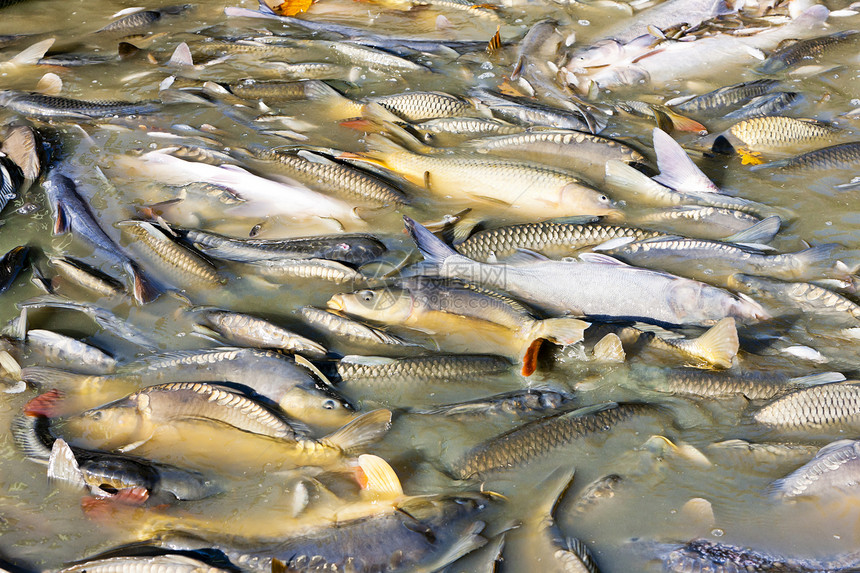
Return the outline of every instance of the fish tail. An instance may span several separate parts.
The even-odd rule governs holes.
[[[780,229],[781,223],[781,218],[775,214],[760,221],[754,225],[744,230],[725,238],[724,242],[765,244],[770,243]]]
[[[403,146],[377,133],[371,133],[365,139],[368,149],[363,155],[375,159],[384,161],[391,155],[407,151]]]
[[[439,265],[443,264],[445,260],[452,256],[457,256],[456,251],[447,245],[421,224],[404,215],[404,221],[406,229],[424,257],[426,262]]]
[[[700,358],[715,366],[723,368],[730,368],[733,360],[739,349],[739,341],[735,321],[731,316],[720,321],[706,332],[696,339],[679,341],[676,346],[695,357]]]
[[[799,377],[791,378],[788,382],[793,385],[806,386],[810,386],[835,383],[846,381],[846,377],[842,374],[838,372],[822,372]]]
[[[38,423],[47,423],[42,417],[20,414],[13,418],[10,425],[10,429],[16,449],[28,459],[34,461],[45,463],[50,459],[51,450],[40,434],[38,427]]]
[[[840,249],[842,245],[832,244],[819,245],[804,250],[794,254],[795,261],[799,264],[800,269],[805,270],[819,268],[826,264],[830,264],[833,259],[834,252]],[[846,281],[852,279],[848,267],[842,268],[834,264],[827,271],[827,277]]]
[[[384,409],[379,409],[367,413],[351,421],[322,440],[324,442],[342,451],[354,450],[364,446],[378,439],[387,432],[390,427],[392,414],[390,410]]]
[[[611,362],[624,363],[626,356],[621,339],[615,333],[610,333],[603,337],[594,347],[592,352],[595,360],[602,362]]]
[[[535,337],[539,338],[543,338],[562,346],[566,346],[574,344],[583,340],[584,336],[584,332],[591,324],[580,319],[564,317],[566,318],[554,318],[538,321],[534,330]]]
[[[148,276],[137,266],[132,264],[129,270],[132,277],[133,285],[133,292],[135,300],[140,303],[144,304],[156,299],[160,294],[160,290]]]
[[[637,196],[650,203],[656,198],[673,192],[623,161],[613,159],[606,162],[605,171],[606,184],[610,186],[610,190],[614,189],[628,194]],[[658,201],[659,204],[672,205],[674,201]]]
[[[6,138],[0,148],[21,170],[27,180],[33,181],[39,177],[42,165],[40,154],[41,148],[36,132],[28,126],[17,126],[10,129],[7,133]]]

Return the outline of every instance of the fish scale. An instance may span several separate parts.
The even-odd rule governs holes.
[[[510,369],[511,363],[503,357],[491,355],[454,355],[450,356],[426,356],[395,359],[385,359],[373,361],[356,361],[344,359],[337,363],[337,372],[343,382],[350,383],[364,380],[371,381],[376,385],[397,387],[403,384],[417,384],[445,380],[484,376],[506,372]]]
[[[860,165],[860,142],[851,142],[836,145],[816,150],[794,157],[780,164],[781,170],[792,171],[815,170],[844,169],[852,169]],[[767,167],[768,163],[761,167]]]
[[[733,107],[753,98],[767,93],[779,83],[775,80],[764,79],[723,87],[672,106],[676,110],[686,113],[712,111]]]
[[[603,243],[615,238],[628,237],[638,240],[659,236],[661,233],[632,228],[603,225],[543,222],[497,228],[478,232],[456,246],[458,252],[475,260],[486,261],[493,255],[499,259],[503,259],[512,255],[520,249],[526,249],[552,257],[572,256],[575,252],[585,247]]]
[[[452,469],[457,478],[464,479],[494,471],[514,469],[559,449],[573,444],[577,440],[597,433],[609,431],[618,424],[650,411],[649,407],[638,404],[621,404],[606,410],[585,414],[575,411],[553,415],[526,424],[487,441],[475,447],[456,463]]]
[[[730,128],[730,132],[753,150],[777,150],[799,145],[825,144],[831,141],[839,130],[834,127],[815,120],[801,119],[779,116],[753,118],[737,123]]]
[[[33,93],[21,92],[13,90],[0,91],[0,106],[7,107],[17,112],[31,117],[44,118],[67,118],[80,119],[84,117],[97,118],[113,116],[125,116],[149,113],[161,110],[162,106],[155,102],[131,102],[116,100],[78,100],[69,98]]]
[[[356,200],[373,204],[378,207],[393,205],[401,206],[408,202],[406,196],[396,188],[377,178],[351,166],[341,164],[325,158],[321,161],[313,161],[297,155],[273,150],[260,150],[255,153],[255,157],[269,162],[275,170],[315,189],[348,200]]]
[[[439,92],[407,92],[407,93],[371,98],[371,101],[375,102],[395,114],[408,121],[420,121],[438,118],[453,117],[462,115],[473,108],[470,103],[456,96]]]
[[[782,397],[764,406],[754,414],[754,419],[761,424],[780,429],[800,430],[818,428],[839,428],[860,429],[860,385],[841,383],[818,386],[800,390]]]
[[[291,426],[257,403],[241,395],[214,387],[208,384],[196,382],[190,383],[181,382],[157,385],[146,388],[131,396],[149,395],[151,407],[164,409],[154,414],[158,417],[164,416],[168,419],[199,416],[217,420],[244,430],[274,437],[295,439],[298,435]],[[212,403],[220,408],[208,408],[196,398]],[[180,396],[179,392],[184,398],[175,399],[171,396]],[[154,402],[162,397],[159,403]]]

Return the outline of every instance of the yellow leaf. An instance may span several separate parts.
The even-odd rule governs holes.
[[[286,0],[280,4],[277,0],[265,0],[266,4],[277,14],[283,16],[292,16],[305,11],[312,5],[313,0]]]
[[[742,160],[742,165],[757,165],[765,162],[761,159],[760,160],[761,153],[752,151],[742,148],[737,148],[737,153],[741,156]]]

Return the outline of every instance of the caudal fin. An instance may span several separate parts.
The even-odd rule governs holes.
[[[404,215],[404,223],[408,232],[427,262],[437,264],[441,264],[449,257],[458,254],[454,250],[434,235],[425,227],[419,223]]]
[[[739,349],[739,343],[735,321],[731,316],[723,319],[702,335],[695,339],[678,341],[673,344],[692,356],[703,360],[717,367],[724,368],[730,368],[733,360]]]
[[[593,357],[596,361],[603,362],[609,362],[624,363],[626,356],[621,339],[615,333],[609,333],[600,340],[593,348]]]
[[[55,40],[53,37],[45,40],[38,42],[27,48],[9,60],[7,63],[15,65],[32,65],[37,64],[39,60],[43,57],[53,44]]]
[[[355,450],[375,441],[383,436],[390,427],[392,414],[390,410],[384,409],[379,409],[367,413],[351,421],[322,440],[324,442],[343,451]]]

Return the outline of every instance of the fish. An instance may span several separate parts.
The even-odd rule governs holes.
[[[265,162],[269,172],[278,173],[318,191],[351,202],[367,205],[373,208],[402,207],[410,202],[401,190],[372,174],[353,166],[338,162],[322,154],[303,149],[290,153],[281,150],[254,149],[250,150],[255,159]]]
[[[828,384],[845,380],[843,375],[836,373],[824,373],[792,378],[778,373],[754,372],[737,374],[709,372],[690,369],[679,369],[666,372],[653,370],[642,371],[636,376],[637,384],[644,388],[663,393],[691,398],[723,398],[742,396],[749,400],[765,400],[777,398],[798,390],[819,384]]]
[[[860,38],[860,34],[856,31],[844,31],[816,38],[812,38],[789,43],[776,49],[757,67],[757,71],[763,74],[773,74],[781,72],[805,60],[819,61],[821,57],[836,49],[847,46],[852,46]]]
[[[728,316],[744,321],[762,320],[769,316],[759,304],[749,299],[738,298],[716,287],[665,273],[630,266],[605,255],[585,254],[576,262],[531,259],[518,264],[492,264],[480,263],[458,254],[420,225],[405,216],[407,228],[435,275],[469,281],[484,287],[502,290],[535,307],[551,314],[566,314],[577,316],[633,319],[651,323],[712,325]]]
[[[332,282],[336,284],[361,284],[365,282],[366,277],[361,273],[342,263],[325,259],[292,259],[283,258],[272,260],[267,260],[251,263],[259,275],[276,284],[290,284],[294,278],[307,279],[319,279]]]
[[[653,231],[669,231],[678,235],[714,240],[723,240],[735,234],[746,230],[760,222],[760,218],[741,211],[716,207],[689,205],[683,205],[672,208],[652,211],[632,219],[632,223]],[[636,239],[641,240],[649,237],[643,236]]]
[[[572,256],[585,247],[602,244],[613,239],[629,237],[639,240],[659,236],[660,233],[633,228],[599,224],[582,224],[547,222],[540,222],[509,226],[479,231],[455,246],[457,252],[473,260],[484,262],[506,259],[523,249],[556,259]]]
[[[665,571],[673,573],[684,573],[692,571],[709,571],[715,573],[731,573],[737,571],[765,571],[769,570],[802,573],[812,573],[816,571],[849,572],[858,564],[858,557],[851,553],[840,554],[826,560],[813,558],[799,558],[767,553],[754,549],[712,541],[707,539],[694,539],[685,543],[663,543],[645,542],[649,554],[661,561]]]
[[[314,327],[347,342],[368,347],[388,348],[395,347],[411,347],[420,346],[415,343],[407,341],[399,337],[353,320],[340,314],[308,306],[301,308],[302,317]]]
[[[483,352],[502,355],[521,362],[523,376],[529,376],[537,369],[536,353],[543,339],[565,346],[581,341],[588,323],[575,318],[537,319],[520,305],[478,289],[422,280],[404,282],[401,286],[361,290],[351,294],[336,294],[327,302],[329,308],[378,323],[414,329],[430,335],[442,351],[450,352]]]
[[[74,443],[94,449],[115,449],[151,439],[160,426],[165,426],[177,421],[200,421],[232,428],[253,434],[293,441],[304,438],[304,430],[294,427],[287,421],[266,408],[241,394],[201,382],[179,382],[148,386],[123,398],[69,417],[63,420],[64,431],[76,436]]]
[[[814,430],[833,431],[851,430],[860,427],[860,386],[849,381],[814,386],[797,390],[784,396],[779,397],[757,410],[753,416],[754,420],[761,425],[783,431],[810,431]]]
[[[627,263],[642,267],[657,269],[724,286],[728,285],[728,277],[738,272],[791,281],[809,281],[827,278],[846,279],[847,272],[837,265],[833,254],[842,247],[835,244],[820,245],[794,253],[768,254],[762,250],[740,244],[699,239],[687,239],[668,237],[657,237],[627,244],[616,248],[597,247],[601,251]]]
[[[541,126],[559,129],[566,129],[580,131],[591,131],[583,114],[550,106],[515,96],[504,96],[498,93],[480,88],[476,88],[469,91],[471,97],[487,107],[495,118],[511,123],[528,126]]]
[[[149,101],[135,102],[122,101],[80,100],[65,97],[46,95],[38,93],[13,90],[1,90],[0,95],[0,106],[8,108],[22,115],[33,118],[45,120],[57,119],[83,121],[113,117],[121,117],[150,114],[162,110],[162,103]]]
[[[455,117],[468,115],[470,111],[474,113],[475,108],[472,102],[457,96],[441,92],[415,91],[403,92],[405,93],[373,97],[368,100],[381,106],[401,119],[411,122],[419,122],[438,118]]]
[[[782,171],[791,173],[824,171],[837,169],[846,170],[855,169],[860,161],[860,142],[849,142],[826,147],[812,151],[787,159],[765,163],[761,165],[754,166],[754,168],[767,169],[777,168]]]
[[[711,457],[715,454],[732,458],[737,465],[749,463],[750,458],[756,465],[767,464],[794,464],[811,459],[819,449],[816,445],[788,442],[750,442],[738,439],[733,439],[712,443],[706,448]]]
[[[14,247],[0,258],[0,294],[6,291],[12,286],[19,274],[30,262],[30,248],[25,245]]]
[[[560,409],[572,400],[572,395],[549,388],[532,387],[526,390],[519,390],[454,404],[446,404],[427,409],[413,409],[413,413],[430,416],[437,416],[456,419],[462,421],[470,420],[477,421],[482,421],[492,417],[505,416],[519,419],[532,416],[537,413],[544,414]]]
[[[191,8],[191,5],[187,4],[161,8],[157,10],[140,10],[124,16],[99,29],[94,33],[105,35],[117,35],[121,36],[134,34],[142,32],[146,30],[153,24],[157,23],[164,15],[179,15]]]
[[[190,250],[175,242],[149,222],[136,220],[126,220],[115,223],[129,240],[127,249],[150,268],[158,270],[158,280],[175,287],[197,286],[202,287],[214,287],[226,284],[227,279],[221,276],[213,265]]]
[[[784,92],[780,91],[762,95],[751,99],[747,104],[725,115],[724,119],[737,120],[748,119],[756,117],[771,116],[775,116],[780,114],[788,108],[800,102],[802,98],[798,92]]]
[[[426,143],[438,146],[451,146],[467,138],[497,135],[507,135],[523,132],[526,128],[498,120],[486,118],[454,117],[446,117],[427,120],[419,123],[405,124],[404,128],[411,133],[417,133],[420,139]]]
[[[777,499],[792,500],[799,498],[836,498],[852,495],[857,487],[856,473],[860,467],[860,442],[853,440],[837,440],[820,449],[811,460],[785,477],[772,482],[767,489],[770,496]]]
[[[12,419],[11,430],[16,447],[30,460],[48,466],[49,478],[55,481],[63,481],[89,488],[95,496],[113,496],[120,490],[138,487],[146,490],[148,496],[160,499],[166,497],[170,500],[194,500],[203,499],[222,492],[222,486],[218,481],[199,472],[184,469],[168,464],[163,464],[125,454],[113,454],[101,451],[72,448],[61,439],[56,439],[50,435],[48,419],[44,417],[21,414]]]
[[[714,75],[718,70],[738,69],[758,62],[754,54],[775,48],[781,41],[792,38],[807,38],[816,34],[822,27],[830,11],[824,5],[812,5],[788,23],[768,28],[746,36],[719,34],[698,37],[691,41],[663,41],[656,48],[652,47],[653,37],[641,36],[627,42],[607,41],[583,53],[574,53],[565,65],[567,83],[581,92],[587,92],[592,83],[602,90],[625,85],[666,85],[679,79],[688,80]],[[722,54],[718,60],[712,59],[715,53]]]
[[[398,358],[346,355],[335,366],[339,381],[337,388],[371,387],[383,393],[385,389],[405,385],[418,386],[449,382],[457,383],[464,379],[488,377],[505,373],[510,370],[511,362],[504,357],[492,355],[435,355]]]
[[[100,449],[120,449],[124,452],[136,450],[144,457],[167,460],[187,458],[188,464],[224,460],[223,451],[230,451],[229,461],[241,468],[262,463],[338,468],[343,468],[349,453],[381,437],[390,428],[391,412],[383,409],[366,412],[324,438],[314,439],[292,427],[283,419],[242,395],[202,383],[172,383],[145,388],[117,401],[61,419],[62,433],[71,445]],[[214,444],[220,444],[221,451],[213,451]],[[187,438],[177,442],[178,434]],[[261,458],[261,452],[265,452],[267,461]]]
[[[673,100],[667,101],[665,104],[682,113],[715,113],[733,110],[745,104],[755,98],[765,95],[777,86],[779,81],[771,79],[760,79],[722,87],[702,95],[678,98],[684,101]]]
[[[610,430],[617,425],[653,411],[650,407],[638,404],[620,404],[608,403],[567,411],[540,418],[476,445],[454,463],[450,469],[452,475],[458,479],[467,479],[485,476],[489,474],[515,470],[535,461],[563,451],[576,443],[579,439]]]
[[[611,38],[620,42],[626,42],[641,36],[650,34],[650,28],[664,30],[683,23],[693,27],[704,21],[720,15],[731,14],[739,8],[733,3],[720,0],[672,0],[646,9],[630,20],[626,20],[604,31],[606,38]]]
[[[833,126],[817,120],[777,116],[751,118],[740,122],[729,128],[729,133],[743,144],[749,151],[764,152],[784,152],[798,147],[813,146],[820,146],[831,144],[838,135],[839,129]]]
[[[739,350],[739,344],[736,325],[733,318],[726,317],[700,336],[695,338],[680,338],[662,337],[652,333],[647,333],[633,327],[624,327],[616,331],[621,342],[643,346],[655,351],[681,358],[693,365],[709,368],[731,368],[733,361]]]
[[[386,462],[376,456],[365,454],[359,457],[361,472],[366,478],[365,490],[368,494],[366,498],[338,504],[336,520],[331,519],[332,508],[309,509],[294,519],[241,521],[242,529],[256,542],[252,551],[236,533],[235,528],[222,532],[206,533],[218,526],[223,530],[226,523],[153,513],[144,518],[149,530],[186,531],[212,540],[214,546],[245,570],[262,573],[281,573],[288,571],[336,570],[377,571],[435,571],[487,542],[480,534],[486,524],[481,519],[491,505],[489,495],[475,492],[405,496],[397,476]]]
[[[100,376],[84,375],[49,368],[31,367],[23,373],[24,379],[43,387],[86,390],[102,395],[115,389],[124,395],[131,389],[151,383],[194,382],[230,383],[244,387],[267,399],[290,417],[312,423],[331,421],[336,423],[352,416],[354,408],[334,390],[314,377],[311,372],[286,355],[270,350],[222,347],[212,349],[163,352],[123,364],[114,374]]]
[[[279,326],[259,317],[215,308],[203,308],[197,307],[190,311],[201,317],[204,324],[214,329],[229,342],[239,345],[245,345],[258,348],[267,348],[278,349],[314,358],[322,358],[328,353],[322,345]]]
[[[605,177],[605,164],[607,160],[613,159],[627,163],[646,163],[644,155],[624,144],[611,139],[591,134],[566,130],[549,129],[545,130],[482,138],[469,141],[463,146],[489,155],[527,161],[569,171],[579,175],[596,186],[603,185]]]
[[[785,282],[756,276],[741,274],[734,274],[729,279],[729,287],[735,290],[741,290],[753,296],[764,297],[801,310],[804,314],[816,317],[827,317],[848,325],[856,325],[860,319],[860,307],[850,299],[835,292],[811,283],[801,282]]]
[[[77,311],[87,315],[101,328],[119,338],[148,350],[154,350],[159,346],[149,334],[127,321],[123,320],[108,310],[95,304],[76,301],[56,295],[49,294],[32,298],[18,303],[18,309],[56,308]]]
[[[55,42],[55,38],[48,38],[35,43],[6,61],[0,62],[0,72],[7,73],[14,71],[21,67],[37,64],[39,61],[52,46]]]
[[[124,286],[114,278],[76,259],[69,257],[49,257],[47,257],[52,268],[57,271],[59,276],[99,296],[120,299],[127,296]]]
[[[235,96],[245,99],[263,100],[273,102],[282,102],[323,99],[331,95],[332,88],[320,80],[276,81],[259,81],[249,79],[227,85],[227,89]]]
[[[84,343],[78,340],[52,331],[40,329],[31,329],[26,332],[26,342],[29,349],[39,354],[49,362],[72,366],[79,372],[108,373],[116,369],[117,360],[105,352],[89,344]]]
[[[133,571],[137,573],[226,573],[231,570],[213,566],[203,561],[185,555],[175,554],[165,554],[167,555],[115,557],[89,560],[67,566],[59,570],[58,573],[82,573],[86,572],[99,573],[110,573],[129,572]]]
[[[380,240],[370,234],[345,234],[285,239],[249,239],[229,237],[201,230],[192,229],[186,230],[175,229],[177,233],[197,250],[212,258],[241,262],[259,262],[281,258],[302,259],[326,259],[356,265],[361,265],[376,259],[386,252],[386,247]]]
[[[312,220],[319,219],[332,220],[337,224],[338,230],[343,230],[344,226],[363,227],[364,223],[354,211],[354,207],[343,201],[321,194],[299,185],[287,185],[254,175],[237,166],[225,165],[218,166],[186,161],[170,155],[169,148],[146,153],[138,158],[124,157],[120,160],[133,170],[145,173],[148,177],[172,184],[186,185],[190,183],[203,182],[226,186],[245,201],[229,209],[230,213],[239,216],[272,216],[280,214],[295,220]]]
[[[489,205],[501,205],[523,216],[543,216],[608,215],[616,212],[613,202],[605,195],[584,185],[580,180],[567,172],[536,164],[456,152],[443,154],[437,151],[425,150],[418,152],[411,151],[392,141],[374,133],[366,138],[369,149],[362,155],[398,173],[414,183],[426,187],[435,194],[479,201]]]
[[[110,264],[123,269],[132,281],[131,291],[136,301],[143,303],[152,301],[160,293],[148,276],[102,229],[87,203],[79,194],[73,179],[53,169],[43,186],[54,216],[54,235],[70,232],[91,247]]]

